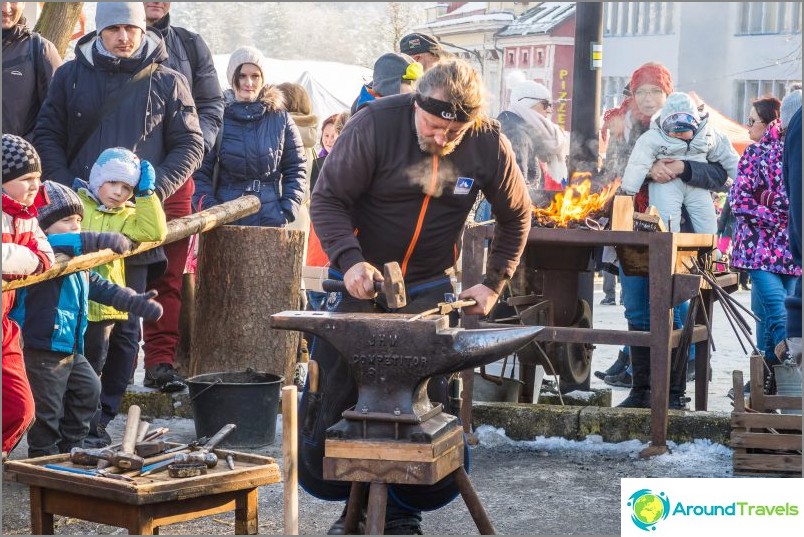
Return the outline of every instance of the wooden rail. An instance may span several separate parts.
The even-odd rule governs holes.
[[[89,269],[117,259],[139,254],[146,251],[190,236],[197,233],[202,233],[260,211],[260,200],[256,196],[248,195],[219,205],[198,213],[169,221],[167,225],[168,231],[166,238],[160,242],[152,242],[140,243],[134,249],[122,254],[117,254],[108,249],[75,257],[65,261],[58,261],[48,270],[43,273],[15,280],[2,282],[2,291],[5,292],[76,272]]]

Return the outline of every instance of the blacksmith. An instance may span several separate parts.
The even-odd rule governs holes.
[[[439,62],[420,79],[417,93],[391,96],[370,103],[348,122],[322,170],[312,196],[311,218],[334,269],[342,274],[348,293],[330,295],[326,309],[339,312],[386,312],[382,296],[377,297],[372,283],[383,279],[379,267],[396,260],[402,268],[409,300],[402,313],[417,313],[432,307],[453,290],[450,278],[460,251],[460,238],[468,215],[480,191],[486,196],[498,221],[484,282],[461,292],[461,298],[474,298],[478,304],[464,311],[470,314],[487,314],[516,268],[530,228],[530,199],[508,140],[500,134],[499,124],[485,115],[486,102],[481,77],[463,60],[452,59]],[[307,416],[309,401],[306,391],[302,400],[300,424],[313,420],[313,430],[301,429],[299,476],[303,487],[316,497],[332,500],[348,499],[349,484],[321,479],[325,432],[357,398],[357,390],[347,368],[333,348],[320,339],[314,342],[313,355],[321,370],[320,388],[327,403],[317,416]],[[432,486],[389,486],[385,534],[420,534],[421,511],[436,509],[451,501],[459,493],[450,477]],[[330,529],[330,534],[343,534],[345,510],[343,515]]]

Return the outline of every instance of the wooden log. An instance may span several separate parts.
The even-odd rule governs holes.
[[[298,507],[298,473],[297,466],[298,454],[297,417],[297,389],[295,385],[282,387],[282,401],[283,417],[282,421],[283,472],[284,500],[284,535],[299,535]]]
[[[296,331],[275,330],[270,327],[269,316],[275,312],[299,309],[302,256],[304,232],[270,227],[224,226],[201,236],[197,272],[195,325],[190,357],[190,375],[213,372],[242,371],[249,367],[255,370],[284,376],[286,384],[292,382],[300,335]]]
[[[190,236],[197,233],[202,233],[257,212],[260,207],[260,200],[255,196],[245,196],[195,214],[172,220],[167,224],[168,230],[167,238],[160,242],[140,243],[132,250],[123,254],[117,254],[108,249],[75,257],[65,261],[56,262],[50,269],[40,274],[11,281],[2,281],[2,292],[19,288],[76,272],[93,268],[111,261],[140,253]]]

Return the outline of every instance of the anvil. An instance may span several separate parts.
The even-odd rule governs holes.
[[[298,311],[286,311],[271,315],[271,327],[303,331],[320,337],[330,343],[350,367],[358,389],[358,400],[354,408],[342,413],[343,419],[327,430],[327,438],[356,439],[408,440],[415,442],[430,442],[445,431],[457,418],[442,411],[441,404],[433,405],[427,395],[427,381],[432,376],[450,374],[490,363],[519,349],[532,340],[543,327],[533,326],[488,328],[471,330],[450,326],[447,315],[430,315],[411,322],[412,314],[337,313]]]

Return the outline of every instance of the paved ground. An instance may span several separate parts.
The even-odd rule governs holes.
[[[617,445],[600,443],[591,438],[582,443],[553,439],[513,444],[493,433],[481,436],[481,445],[472,449],[472,481],[500,534],[620,534],[620,477],[731,477],[731,450],[722,446],[706,444],[675,446],[674,454],[641,461],[637,455],[644,445],[634,441]],[[731,384],[731,369],[746,369],[748,361],[716,304],[714,336],[717,350],[712,357],[713,375],[709,390],[711,411],[729,412],[731,407],[725,395]],[[28,488],[3,481],[3,534],[30,533]],[[427,534],[477,534],[463,502],[456,501],[441,510],[425,514],[423,528]],[[302,491],[300,495],[300,525],[302,534],[323,534],[340,512],[342,504],[316,500]],[[283,534],[281,484],[260,488],[260,534]],[[233,532],[233,515],[226,514],[160,528],[161,534],[217,534]],[[124,533],[119,529],[57,516],[56,532],[63,534],[99,534]],[[625,327],[622,306],[600,306],[600,281],[596,286],[595,327]],[[171,440],[186,441],[196,437],[192,419],[156,420],[155,424],[171,427]],[[606,368],[614,361],[618,348],[600,345],[595,352],[594,369]],[[280,437],[273,445],[253,451],[280,459]],[[121,437],[121,420],[115,420],[109,430],[114,439]],[[614,389],[613,401],[615,405],[625,397],[627,389]],[[12,455],[12,459],[24,458],[28,446],[23,443]],[[749,292],[739,292],[735,295],[744,305],[749,303]],[[603,382],[593,378],[593,387],[604,387]],[[141,370],[136,379],[141,383]]]

